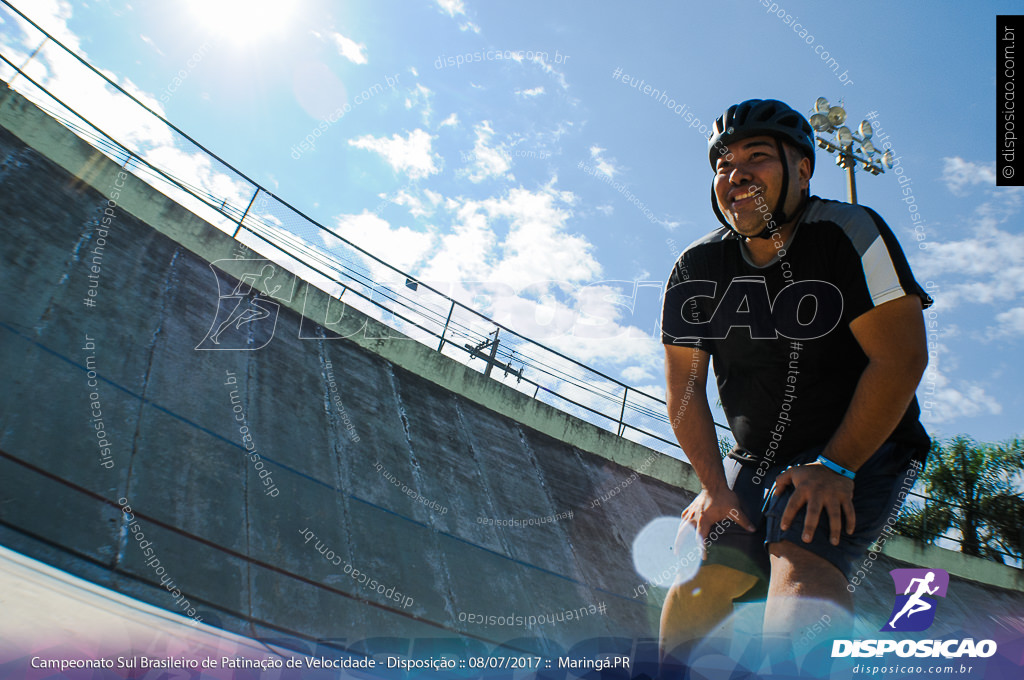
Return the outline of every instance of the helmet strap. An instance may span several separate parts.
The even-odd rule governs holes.
[[[782,164],[782,180],[780,190],[780,195],[775,209],[772,214],[774,228],[770,228],[767,222],[764,228],[757,234],[749,238],[771,239],[773,233],[789,220],[785,213],[784,206],[788,192],[789,178],[789,170],[788,157],[780,139],[775,137],[776,146],[780,161]]]
[[[771,239],[773,233],[783,225],[797,218],[802,212],[807,199],[807,194],[801,190],[799,202],[792,217],[786,214],[784,207],[788,192],[788,186],[790,177],[788,157],[780,139],[775,137],[778,153],[783,166],[782,180],[779,200],[773,215],[774,229],[769,229],[767,223],[763,230],[751,238]]]

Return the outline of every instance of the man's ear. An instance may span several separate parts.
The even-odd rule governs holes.
[[[811,176],[811,162],[808,157],[801,155],[797,168],[798,168],[798,177],[799,187],[803,190],[809,190],[809,180]]]

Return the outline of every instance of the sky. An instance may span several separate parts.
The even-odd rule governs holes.
[[[809,115],[818,96],[846,106],[852,126],[870,115],[877,145],[890,141],[902,173],[857,174],[858,201],[877,210],[899,238],[918,280],[937,300],[929,318],[931,363],[919,390],[924,424],[936,439],[963,433],[984,441],[1001,441],[1020,433],[1024,300],[1024,236],[1021,229],[1022,189],[995,186],[995,17],[1020,7],[1012,2],[839,4],[814,2],[475,2],[471,0],[386,0],[371,2],[198,0],[182,2],[11,0],[12,4],[201,144],[267,189],[361,248],[508,325],[650,395],[664,396],[663,353],[657,331],[661,288],[682,248],[718,226],[709,204],[708,126],[728,105],[750,98],[778,98]],[[106,132],[212,193],[244,202],[251,192],[115,95],[75,77],[69,61],[46,45],[26,69]],[[1,5],[0,43],[7,59],[23,64],[42,39]],[[821,149],[810,188],[818,196],[846,200],[845,175]]]

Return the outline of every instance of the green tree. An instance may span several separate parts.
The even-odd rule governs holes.
[[[1018,557],[1024,556],[1024,496],[1021,492],[1024,469],[1022,442],[1017,439],[1002,443],[981,443],[962,435],[945,442],[934,442],[927,464],[920,477],[929,500],[923,504],[909,503],[904,505],[899,520],[900,533],[931,544],[951,529],[959,533],[962,553],[1003,562],[1007,554]]]

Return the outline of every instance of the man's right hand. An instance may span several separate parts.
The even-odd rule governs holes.
[[[682,513],[682,523],[689,523],[696,527],[697,532],[702,540],[706,538],[714,524],[727,518],[735,522],[747,530],[752,532],[757,529],[740,508],[738,498],[734,492],[726,487],[713,493],[704,488]]]

